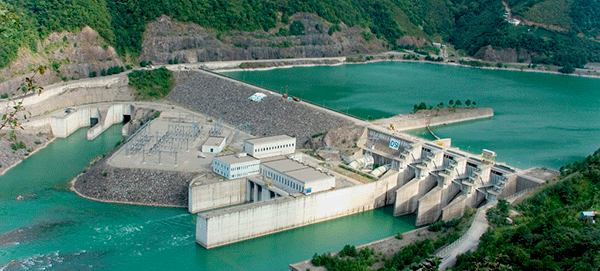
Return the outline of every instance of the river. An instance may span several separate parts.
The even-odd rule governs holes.
[[[459,100],[464,104],[467,99],[477,102],[477,106],[494,108],[495,114],[494,118],[434,128],[434,133],[443,138],[452,138],[452,145],[473,153],[480,153],[483,148],[495,151],[498,155],[497,160],[523,169],[536,166],[558,169],[567,163],[587,157],[600,147],[600,79],[540,73],[500,70],[490,70],[412,62],[379,62],[371,64],[311,67],[300,67],[259,71],[230,72],[225,75],[281,92],[288,90],[289,94],[336,110],[370,120],[411,112],[414,104],[422,102],[434,106],[441,102],[448,105],[450,99]],[[432,140],[424,129],[409,132]]]
[[[287,270],[288,264],[309,258],[316,252],[337,251],[347,244],[362,244],[414,229],[414,216],[395,218],[391,216],[392,208],[388,207],[213,249],[207,250],[195,243],[195,216],[188,213],[186,209],[147,207],[101,203],[80,198],[68,189],[68,182],[85,168],[93,158],[108,152],[121,140],[120,125],[115,125],[93,141],[86,141],[86,129],[81,129],[65,139],[58,139],[0,177],[0,270],[42,269],[51,270],[169,270],[173,269],[192,270]],[[16,200],[21,195],[24,200]]]
[[[100,203],[80,198],[68,190],[68,182],[85,168],[93,158],[108,152],[122,139],[119,125],[115,125],[92,142],[85,139],[86,129],[81,129],[66,139],[58,139],[0,177],[0,270],[40,269],[111,270],[157,270],[174,269],[201,270],[287,270],[287,265],[310,257],[315,253],[340,250],[345,244],[358,245],[414,229],[414,216],[391,217],[391,206],[209,250],[195,244],[195,217],[184,209],[147,207]],[[470,69],[418,63],[378,63],[365,65],[349,65],[333,67],[294,68],[255,72],[228,73],[228,75],[284,92],[287,85],[291,94],[329,107],[365,118],[373,119],[411,111],[413,104],[423,101],[429,104],[446,103],[448,99],[475,100],[480,105],[494,108],[497,114],[493,119],[433,128],[441,137],[453,137],[454,145],[473,152],[488,148],[498,152],[501,160],[520,166],[536,165],[557,168],[564,163],[591,154],[599,145],[600,80],[556,75]]]

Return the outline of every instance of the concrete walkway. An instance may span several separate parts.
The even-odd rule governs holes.
[[[487,230],[489,226],[486,215],[487,210],[493,206],[493,204],[487,204],[477,210],[474,220],[468,231],[460,238],[436,253],[436,256],[442,258],[442,260],[439,266],[439,270],[445,270],[455,264],[457,256],[466,252],[477,248],[480,238]]]

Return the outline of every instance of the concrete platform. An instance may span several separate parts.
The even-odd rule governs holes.
[[[166,111],[162,113],[160,117],[151,121],[128,139],[124,146],[109,159],[107,164],[114,167],[127,168],[135,168],[193,172],[207,172],[207,179],[213,179],[211,165],[213,157],[221,154],[217,153],[201,153],[202,146],[209,137],[209,131],[215,127],[216,120],[197,115]],[[245,134],[223,124],[220,135],[227,139],[226,146],[222,153],[233,153],[241,151]],[[196,137],[188,132],[195,123],[201,131]],[[168,131],[179,139],[168,140],[169,136],[164,136]],[[180,129],[186,127],[186,134],[177,134],[176,129]],[[135,146],[137,143],[137,151]]]

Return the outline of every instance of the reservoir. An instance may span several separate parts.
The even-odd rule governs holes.
[[[85,139],[86,129],[81,129],[66,139],[58,139],[0,177],[0,270],[41,269],[112,270],[162,270],[175,268],[193,270],[287,270],[287,264],[310,258],[315,253],[340,250],[345,244],[358,245],[414,229],[414,216],[395,218],[391,216],[392,208],[383,208],[209,250],[195,244],[195,217],[184,209],[146,207],[101,203],[80,198],[68,189],[68,182],[87,167],[92,159],[108,152],[121,140],[120,125],[115,125],[91,142]],[[413,104],[423,102],[434,105],[440,102],[447,104],[449,99],[474,100],[480,106],[493,107],[497,115],[491,119],[433,128],[440,137],[453,137],[453,145],[475,153],[485,148],[499,152],[499,160],[524,168],[536,165],[557,168],[566,163],[587,156],[599,147],[600,129],[600,80],[547,74],[472,69],[419,63],[375,63],[363,65],[280,69],[267,71],[226,73],[227,75],[283,92],[287,89],[291,95],[366,119],[374,119],[412,111]],[[419,135],[424,131],[412,131]]]
[[[551,74],[500,70],[490,70],[410,62],[379,62],[370,64],[311,67],[302,67],[256,71],[229,72],[225,75],[284,93],[287,89],[290,95],[346,113],[370,120],[411,112],[414,104],[422,102],[434,106],[442,102],[447,106],[450,99],[461,100],[463,105],[467,99],[477,102],[477,106],[494,108],[495,116],[490,119],[433,128],[434,133],[443,138],[452,138],[452,145],[473,153],[479,154],[483,148],[498,152],[497,160],[524,169],[537,166],[558,169],[567,163],[585,158],[600,147],[600,79]],[[431,139],[424,129],[409,132]]]

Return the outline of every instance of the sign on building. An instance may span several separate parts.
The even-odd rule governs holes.
[[[400,143],[398,140],[391,138],[390,141],[389,147],[392,149],[397,150],[399,149]]]

